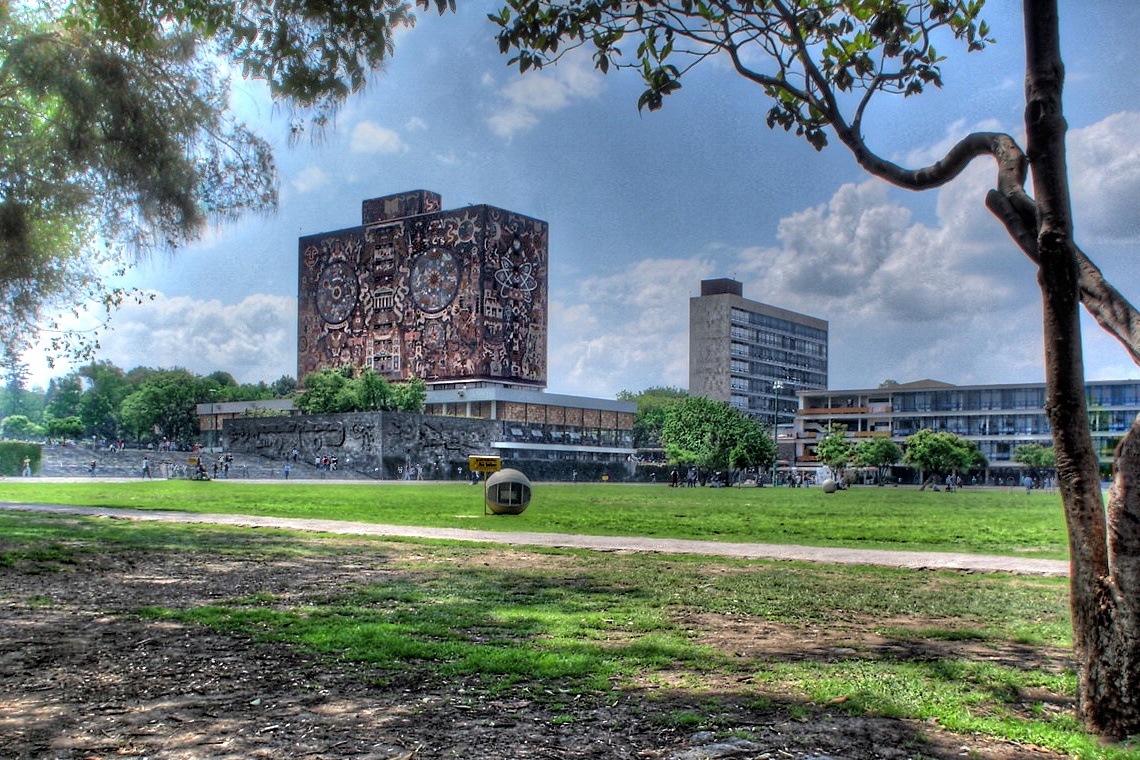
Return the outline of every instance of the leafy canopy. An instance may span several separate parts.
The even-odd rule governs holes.
[[[1026,465],[1036,470],[1053,468],[1056,464],[1055,451],[1050,447],[1046,447],[1039,444],[1021,444],[1016,447],[1013,454],[1013,460]]]
[[[866,467],[876,467],[878,474],[878,483],[883,484],[891,466],[901,461],[903,457],[903,452],[900,446],[887,436],[875,436],[863,440],[856,446],[853,459],[855,464]]]
[[[695,464],[705,469],[720,470],[750,466],[765,468],[772,464],[776,457],[776,445],[764,427],[727,403],[702,397],[688,397],[667,411],[661,435],[670,462]]]
[[[832,423],[830,433],[819,441],[816,450],[819,460],[828,466],[834,476],[838,477],[855,454],[855,444],[846,437],[847,426],[839,423]]]
[[[620,391],[617,395],[618,400],[634,401],[637,405],[633,426],[633,445],[637,448],[655,448],[661,446],[661,432],[669,409],[675,406],[688,396],[688,392],[683,389],[665,386],[654,386],[637,393],[626,390]]]
[[[62,332],[44,316],[97,304],[108,314],[133,293],[102,286],[106,274],[119,274],[140,255],[176,248],[197,238],[208,226],[252,211],[273,211],[277,200],[277,171],[269,144],[230,112],[227,64],[244,76],[264,81],[274,98],[291,109],[293,133],[303,133],[307,121],[323,127],[338,106],[365,86],[369,75],[392,50],[393,30],[414,23],[409,4],[398,0],[350,0],[341,4],[317,0],[77,0],[63,3],[0,3],[0,271],[0,296],[8,307],[0,313],[0,352],[14,356],[28,349],[42,326],[53,336],[52,351],[89,357],[97,346],[95,339]],[[440,12],[452,7],[451,0],[434,0]]]
[[[294,404],[305,414],[318,414],[381,411],[423,412],[426,397],[426,386],[422,380],[414,377],[403,383],[389,383],[386,378],[369,368],[357,373],[354,368],[346,366],[334,369],[324,369],[307,375],[302,382],[304,389],[296,398]]]
[[[507,0],[507,4],[489,18],[499,26],[498,39],[501,52],[516,52],[510,61],[522,72],[554,62],[570,50],[589,46],[596,68],[605,73],[613,69],[635,69],[647,85],[638,101],[638,109],[659,110],[665,97],[679,90],[685,74],[703,61],[725,54],[736,72],[759,85],[773,102],[767,116],[768,126],[794,130],[819,150],[827,144],[826,127],[846,122],[841,110],[848,100],[854,112],[850,122],[855,132],[872,93],[881,92],[910,96],[941,83],[940,56],[933,43],[944,30],[976,51],[988,43],[989,28],[978,18],[983,3],[977,0],[934,0],[904,3],[875,0],[766,0],[739,4],[722,0],[636,0],[580,0],[554,3],[547,0]]]
[[[929,429],[923,429],[906,439],[904,462],[925,472],[941,475],[968,470],[972,467],[984,466],[987,462],[976,443],[948,432],[935,432]]]

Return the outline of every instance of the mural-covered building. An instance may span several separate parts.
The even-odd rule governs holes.
[[[469,453],[496,453],[550,476],[571,476],[576,466],[628,464],[636,452],[632,446],[633,402],[547,394],[548,256],[548,223],[484,204],[443,211],[440,194],[419,190],[363,201],[361,226],[299,238],[298,341],[298,379],[325,368],[371,368],[393,382],[418,377],[426,383],[425,413],[418,424],[450,435],[475,423],[456,422],[450,427],[445,417],[489,420],[487,440],[448,444],[448,456],[462,458]],[[276,446],[309,423],[304,420],[279,420],[271,434],[260,435],[258,447]],[[331,451],[348,444],[333,436],[319,445]],[[358,454],[343,453],[342,462],[366,461]],[[370,459],[370,473],[390,472]],[[314,444],[306,438],[300,449],[304,454]]]
[[[546,386],[548,223],[484,204],[445,212],[438,194],[421,190],[363,201],[361,226],[302,237],[299,243],[298,338],[298,378],[323,368],[346,366],[369,367],[393,381],[417,376],[427,382],[483,380],[541,388]]]

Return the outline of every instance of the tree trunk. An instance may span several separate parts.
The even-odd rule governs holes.
[[[1140,458],[1124,450],[1124,466],[1118,468],[1109,521],[1106,517],[1099,479],[1099,465],[1092,441],[1086,406],[1079,317],[1081,271],[1073,236],[1064,141],[1066,129],[1061,103],[1063,68],[1060,52],[1056,0],[1024,0],[1027,51],[1026,106],[1027,149],[1037,209],[1037,247],[1042,298],[1047,393],[1046,410],[1052,426],[1059,484],[1069,533],[1071,561],[1071,605],[1075,655],[1079,672],[1078,696],[1082,717],[1090,730],[1119,738],[1140,731],[1140,676],[1136,606],[1140,563],[1140,522],[1137,518],[1134,465]],[[1138,436],[1129,434],[1121,448],[1133,446]]]

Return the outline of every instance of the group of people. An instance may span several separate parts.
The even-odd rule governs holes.
[[[698,483],[698,469],[694,467],[688,470],[684,477],[686,487],[696,487]],[[675,467],[671,472],[670,477],[670,487],[681,487],[681,475]]]

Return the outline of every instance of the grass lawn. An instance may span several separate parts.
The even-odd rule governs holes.
[[[689,694],[684,712],[659,716],[686,728],[730,736],[759,710],[775,709],[805,720],[826,720],[827,711],[912,719],[961,733],[1019,741],[1088,760],[1122,760],[1139,756],[1130,746],[1102,746],[1083,733],[1067,704],[1076,679],[1065,665],[1070,644],[1066,579],[683,557],[627,555],[566,550],[518,549],[438,542],[393,542],[258,530],[0,513],[0,571],[28,576],[133,566],[144,556],[178,555],[180,568],[195,557],[216,569],[224,561],[296,568],[310,558],[334,556],[348,567],[384,568],[375,581],[336,583],[296,598],[254,588],[186,605],[173,593],[163,604],[104,613],[195,625],[303,650],[336,663],[357,663],[375,684],[459,684],[464,700],[525,699],[562,706],[562,721],[587,720],[599,706],[634,697],[648,712],[663,695]],[[621,526],[624,511],[631,531],[677,534],[676,523],[700,523],[701,510],[743,514],[815,511],[799,522],[819,527],[837,522],[847,508],[869,527],[926,510],[950,524],[960,509],[995,527],[994,514],[1044,515],[1057,507],[1053,498],[1011,499],[1002,494],[920,494],[902,491],[865,491],[829,497],[816,493],[698,491],[592,486],[537,489],[542,503],[524,513],[521,525],[567,530],[580,524],[573,514],[609,511],[607,526]],[[440,522],[471,502],[475,488],[315,487],[161,483],[129,485],[118,498],[99,501],[116,505],[332,516],[413,519],[416,507]],[[47,610],[62,602],[39,595],[8,604]],[[101,485],[64,489],[71,500],[92,502]],[[14,489],[4,485],[6,499],[20,491],[47,500],[51,486]],[[434,494],[456,499],[448,509],[427,509]],[[487,518],[477,523],[516,527],[521,521]],[[210,497],[184,503],[187,492]]]
[[[0,483],[0,500],[211,513],[232,513],[438,527],[670,538],[881,549],[945,551],[1067,559],[1067,539],[1059,495],[999,489],[938,493],[907,488],[859,488],[827,495],[821,489],[755,488],[678,488],[608,484],[535,484],[531,505],[518,516],[483,516],[482,489],[462,484],[381,483],[351,484],[158,481],[53,483],[12,479]]]

